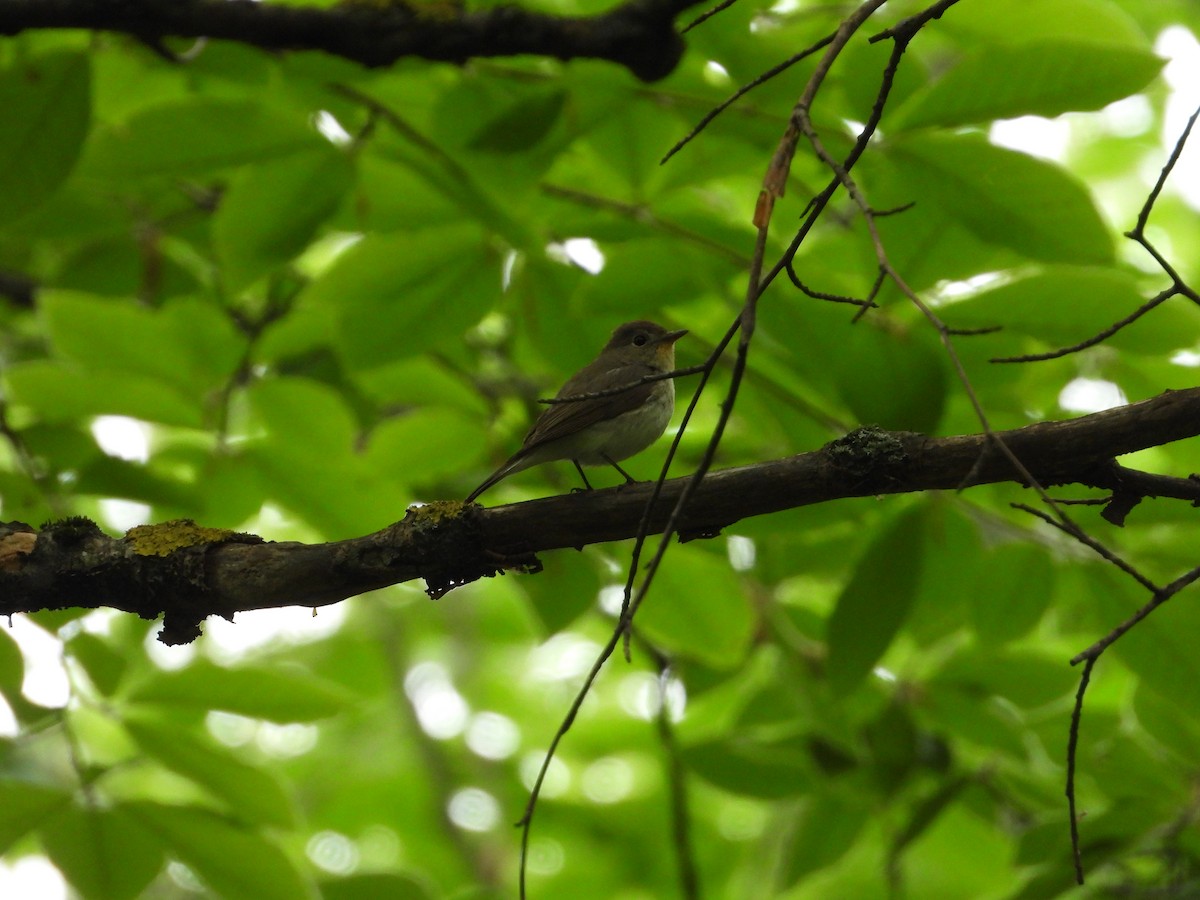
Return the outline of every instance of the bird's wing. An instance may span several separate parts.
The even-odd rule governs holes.
[[[601,398],[551,405],[537,420],[526,438],[520,451],[522,455],[538,446],[572,434],[595,423],[613,418],[640,407],[658,385],[653,381]],[[631,384],[646,375],[654,374],[658,371],[649,366],[632,366],[624,365],[619,368],[597,371],[588,366],[567,382],[556,395],[558,399],[605,391]]]

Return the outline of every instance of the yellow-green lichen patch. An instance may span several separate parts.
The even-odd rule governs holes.
[[[240,534],[231,530],[200,526],[190,519],[179,519],[157,524],[137,526],[127,531],[124,537],[127,544],[136,554],[144,556],[167,556],[180,549],[205,544],[225,542],[237,538]]]

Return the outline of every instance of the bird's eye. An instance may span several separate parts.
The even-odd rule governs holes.
[[[643,334],[640,334],[633,338],[633,344],[640,347],[646,344],[648,340],[647,336]]]

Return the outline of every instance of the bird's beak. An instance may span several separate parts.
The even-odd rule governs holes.
[[[685,329],[666,333],[657,340],[660,345],[672,345],[689,332]]]

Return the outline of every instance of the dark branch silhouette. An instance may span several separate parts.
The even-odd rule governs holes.
[[[35,529],[17,522],[0,527],[0,615],[49,609],[110,607],[150,618],[165,615],[163,641],[192,641],[205,617],[268,607],[325,605],[392,584],[423,577],[433,597],[478,578],[511,570],[537,572],[536,552],[630,538],[638,532],[654,484],[640,484],[576,495],[566,495],[487,509],[451,501],[412,508],[403,520],[364,537],[330,543],[266,542],[253,536],[204,530],[204,539],[177,548],[147,549],[142,535],[114,538],[85,520],[76,519]],[[740,519],[843,498],[946,489],[1024,479],[984,434],[939,437],[865,427],[811,453],[711,473],[699,485],[678,525],[682,539],[712,536]],[[1200,434],[1200,388],[1166,393],[1149,400],[1074,419],[1040,423],[996,434],[1041,484],[1077,484],[1114,490],[1114,457]],[[1133,478],[1122,468],[1121,490],[1146,490],[1151,495],[1200,502],[1200,481],[1184,477]],[[666,480],[646,517],[652,532],[664,528],[689,478]]]
[[[559,59],[592,58],[618,63],[646,82],[670,75],[683,55],[684,45],[673,19],[699,0],[629,0],[601,14],[588,17],[556,16],[508,4],[464,12],[453,3],[394,2],[386,3],[348,2],[325,8],[229,0],[0,0],[0,35],[15,35],[30,29],[88,29],[128,34],[169,57],[161,42],[167,38],[206,38],[231,40],[271,51],[317,50],[372,67],[384,67],[408,56],[461,64],[473,58],[533,55]]]

